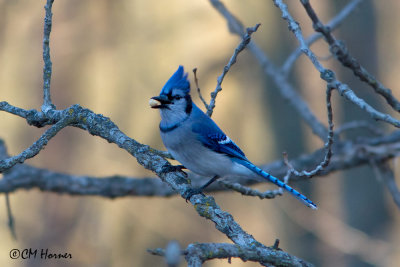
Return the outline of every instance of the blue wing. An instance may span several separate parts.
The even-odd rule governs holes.
[[[257,174],[269,181],[286,190],[309,207],[313,209],[317,209],[317,207],[311,200],[273,176],[254,165],[246,158],[244,153],[240,149],[229,137],[227,137],[211,118],[204,114],[197,106],[193,105],[192,114],[194,118],[192,126],[192,131],[196,134],[199,141],[205,146],[216,152],[225,154],[230,157],[237,163],[242,165]]]
[[[194,123],[192,127],[192,131],[197,134],[198,140],[202,142],[203,145],[211,149],[216,152],[225,154],[230,157],[238,158],[243,160],[248,161],[245,155],[241,150],[229,137],[225,135],[213,121],[207,116],[208,120],[202,122]]]

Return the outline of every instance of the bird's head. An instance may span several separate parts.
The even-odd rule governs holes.
[[[151,108],[156,108],[160,110],[162,116],[171,117],[172,113],[175,116],[184,116],[191,113],[192,105],[192,101],[190,95],[190,84],[187,78],[188,74],[184,72],[183,66],[179,66],[178,70],[173,74],[163,87],[161,91],[159,96],[152,97],[149,102]]]

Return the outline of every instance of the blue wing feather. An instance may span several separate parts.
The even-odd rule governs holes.
[[[192,131],[197,134],[197,139],[205,146],[216,152],[225,154],[233,159],[231,160],[242,165],[257,174],[269,181],[286,190],[309,207],[316,209],[317,207],[313,202],[303,195],[275,177],[272,176],[256,166],[249,161],[239,147],[228,137],[222,131],[211,118],[206,115],[195,105],[193,105],[192,115],[195,119],[192,125]]]
[[[206,121],[199,122],[192,124],[192,131],[198,135],[198,140],[202,142],[202,144],[216,152],[225,154],[230,157],[235,157],[247,161],[245,154],[241,150],[230,138],[225,135],[222,131],[209,117],[203,113],[205,118],[207,118]]]

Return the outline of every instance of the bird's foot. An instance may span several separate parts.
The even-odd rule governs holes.
[[[167,165],[169,166],[165,166],[163,167],[163,171],[164,173],[173,172],[181,172],[187,179],[188,175],[187,173],[183,171],[183,169],[187,169],[182,165]]]
[[[186,201],[187,203],[193,195],[197,195],[200,194],[204,196],[205,196],[203,192],[202,193],[202,188],[189,188],[189,190],[188,188],[184,194]]]

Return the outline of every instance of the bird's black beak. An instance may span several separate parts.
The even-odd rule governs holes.
[[[149,104],[151,108],[168,108],[168,106],[167,105],[172,103],[168,98],[166,95],[160,95],[158,96],[152,97],[149,102]]]

